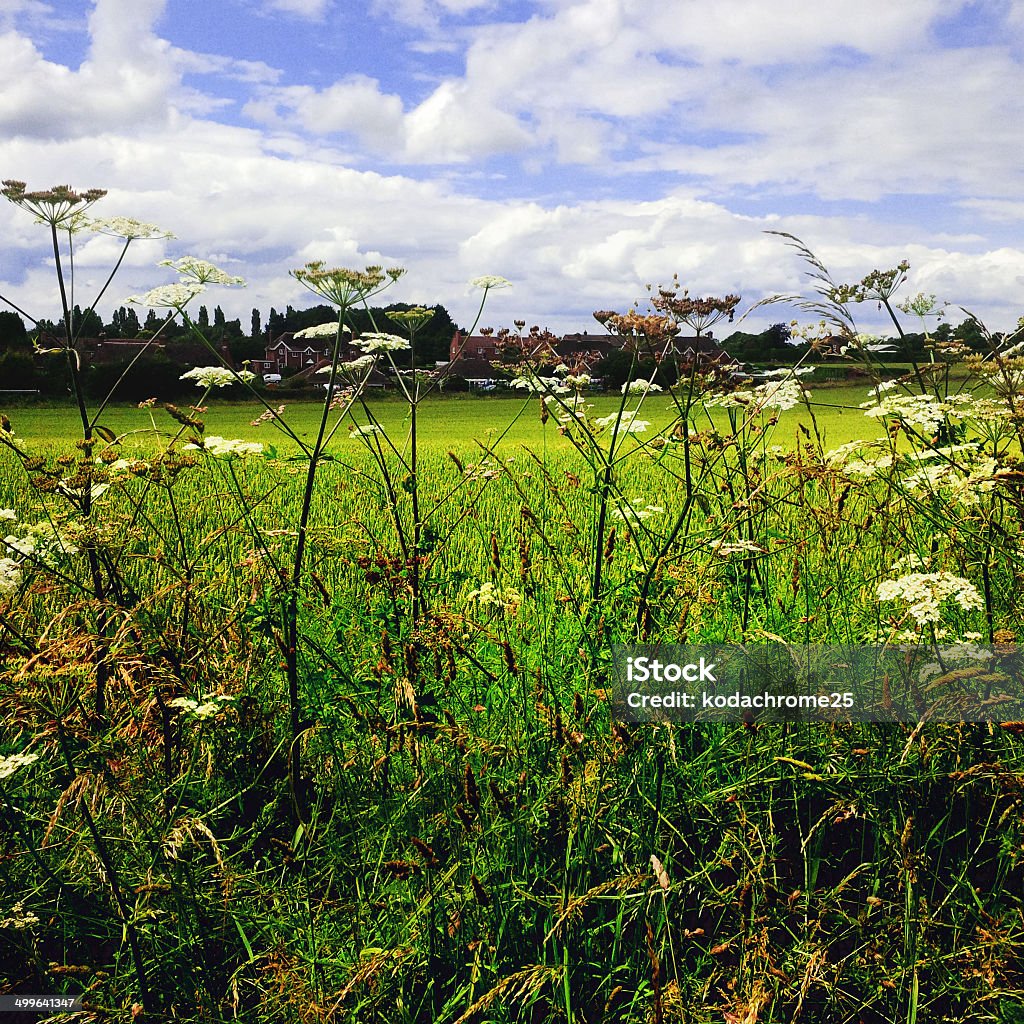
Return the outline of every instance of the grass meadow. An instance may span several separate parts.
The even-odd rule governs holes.
[[[1024,719],[981,648],[1015,649],[1024,590],[1024,365],[1012,335],[980,355],[932,347],[933,361],[885,382],[847,304],[888,302],[907,265],[843,288],[802,248],[833,321],[876,389],[868,411],[866,387],[810,385],[810,403],[795,369],[750,385],[678,364],[670,391],[633,379],[621,394],[589,396],[585,374],[524,363],[521,398],[432,396],[436,378],[398,377],[394,352],[415,363],[416,332],[431,312],[414,308],[392,315],[396,331],[359,337],[364,357],[339,369],[344,319],[402,273],[306,265],[291,276],[337,308],[330,389],[323,402],[217,400],[245,382],[224,365],[195,368],[195,406],[87,404],[71,328],[63,338],[71,393],[66,407],[4,405],[0,432],[0,996],[78,995],[77,1007],[34,1014],[50,1022],[188,1022],[192,1024],[1020,1024],[1024,1019]],[[615,646],[634,644],[899,646],[936,657],[931,676],[912,676],[906,701],[882,680],[879,721],[622,721],[611,706]],[[731,315],[739,298],[699,299],[661,288],[649,313],[601,314],[635,351]],[[48,226],[62,296],[62,265],[101,190],[33,192],[6,180],[2,195]],[[241,283],[201,259],[171,263],[181,280],[137,298],[204,336],[186,309],[206,287]],[[931,721],[933,689],[977,696],[985,713]],[[163,236],[154,226],[119,218],[91,226],[133,240]],[[402,397],[367,398],[373,367],[392,370]],[[925,321],[935,301],[919,296],[905,307]],[[483,294],[507,281],[480,277]]]
[[[291,564],[305,463],[283,442],[275,459],[164,456],[145,409],[113,407],[101,422],[126,439],[115,454],[148,460],[95,498],[91,535],[118,586],[99,609],[74,555],[21,588],[3,611],[5,741],[41,757],[4,781],[4,888],[3,974],[26,990],[85,992],[88,1020],[303,1021],[1020,1021],[1023,863],[1021,738],[992,724],[624,725],[610,717],[608,647],[618,640],[868,642],[891,625],[875,589],[908,552],[975,579],[985,550],[984,522],[926,505],[883,481],[844,477],[813,446],[807,413],[795,408],[731,453],[710,435],[689,443],[692,509],[647,593],[649,622],[637,625],[643,575],[687,498],[681,453],[629,437],[612,495],[657,515],[617,519],[617,531],[596,535],[602,476],[539,412],[540,402],[459,398],[426,402],[419,412],[420,606],[411,629],[411,567],[401,539],[412,496],[403,466],[382,475],[370,449],[378,435],[338,435],[334,459],[322,464],[308,524],[307,574],[301,592],[301,723],[290,737],[282,582]],[[26,522],[60,506],[53,473],[73,471],[67,410],[10,409],[12,431],[41,456],[0,462],[0,503]],[[1017,566],[989,554],[993,629],[1012,629],[1019,619]],[[206,434],[267,440],[273,427],[249,425],[260,407],[224,402],[202,413]],[[816,410],[818,430],[838,445],[864,433],[863,411]],[[408,409],[394,400],[371,403],[372,417],[398,439],[408,434]],[[108,667],[103,720],[91,700],[99,648]],[[952,609],[950,627],[985,632],[985,613]],[[295,433],[313,433],[319,406],[296,406]],[[760,550],[723,558],[712,543],[741,538]],[[290,772],[290,747],[302,753],[301,777]],[[604,575],[593,597],[594,544]],[[651,395],[651,419],[667,404]]]

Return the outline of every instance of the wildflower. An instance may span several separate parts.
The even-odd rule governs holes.
[[[150,308],[169,308],[181,311],[193,299],[205,290],[205,286],[198,282],[191,282],[158,286],[143,295],[130,296],[125,300],[129,303]]]
[[[194,380],[197,386],[203,388],[221,388],[229,386],[239,381],[247,383],[255,379],[256,374],[250,371],[233,371],[225,367],[213,366],[197,367],[181,375],[179,379],[184,380]]]
[[[0,560],[0,596],[15,593],[22,582],[22,573],[20,563],[4,555]]]
[[[657,392],[661,392],[664,388],[654,383],[644,379],[638,379],[622,384],[621,393],[630,395],[635,394],[644,394]]]
[[[935,294],[918,293],[896,306],[905,313],[915,315],[923,319],[928,316],[936,316],[941,318],[943,314],[943,307],[939,305]]]
[[[569,374],[564,377],[563,382],[566,386],[577,391],[582,390],[588,386],[592,380],[591,375],[584,373],[578,374]]]
[[[276,410],[268,408],[258,417],[249,424],[252,426],[259,426],[266,422],[282,417],[286,406],[282,403]]]
[[[240,457],[252,454],[262,454],[264,446],[260,443],[227,439],[214,435],[203,439],[202,445],[190,444],[183,445],[184,449],[203,450],[216,457]]]
[[[33,763],[39,759],[38,753],[16,753],[4,757],[0,757],[0,780],[7,779],[21,768]]]
[[[806,394],[799,382],[791,377],[777,381],[770,381],[754,389],[752,393],[754,403],[759,410],[774,408],[783,411],[793,408],[804,400]]]
[[[948,416],[962,417],[966,413],[965,407],[973,403],[973,398],[970,394],[950,395],[944,401],[930,394],[892,395],[878,398],[876,391],[876,397],[860,406],[866,410],[864,415],[875,418],[890,417],[898,419],[906,426],[917,427],[929,432],[934,432],[943,424]]]
[[[744,539],[732,542],[728,542],[719,539],[711,541],[709,545],[719,556],[726,557],[733,554],[762,554],[766,553],[765,549],[750,540]]]
[[[204,285],[208,283],[229,286],[245,286],[244,278],[228,274],[208,261],[191,256],[185,256],[175,260],[163,260],[157,265],[169,267],[178,272],[183,282],[194,281]]]
[[[203,695],[200,701],[185,697],[174,698],[168,702],[168,706],[181,709],[200,719],[211,718],[226,710],[225,704],[235,699],[231,696],[225,695],[216,695],[211,693]]]
[[[81,226],[83,212],[108,193],[103,189],[90,189],[80,193],[75,191],[68,185],[58,185],[46,190],[27,192],[25,182],[9,179],[3,181],[0,194],[14,204],[35,215],[37,221],[55,227],[65,228]]]
[[[624,410],[620,413],[614,413],[605,417],[601,417],[594,420],[595,425],[601,429],[611,426],[613,434],[624,433],[644,433],[650,425],[650,421],[639,420],[635,418],[638,410]]]
[[[469,284],[473,287],[488,290],[511,287],[511,283],[506,278],[494,275],[484,275],[471,280]]]
[[[17,516],[13,509],[0,509],[0,520],[7,520],[13,522],[17,522]]]
[[[622,502],[610,512],[611,518],[633,525],[652,516],[664,513],[664,507],[649,505],[642,507]]]
[[[477,603],[481,608],[494,607],[504,612],[514,614],[521,603],[522,598],[518,591],[511,588],[499,588],[492,582],[484,582],[478,589],[473,591],[468,595],[468,599]]]
[[[19,901],[12,905],[10,916],[0,919],[0,929],[12,928],[16,930],[23,930],[33,925],[41,923],[39,917],[31,912],[25,912],[23,903]],[[31,755],[34,759],[38,755]],[[0,778],[6,777],[0,774]]]
[[[388,319],[409,331],[414,332],[424,326],[433,318],[435,310],[417,306],[405,310],[395,311],[386,313]]]
[[[359,437],[385,433],[379,425],[369,424],[371,425],[357,426],[350,427],[350,437]]]
[[[966,611],[984,609],[984,603],[977,589],[966,579],[944,572],[926,574],[914,572],[892,580],[884,581],[877,586],[877,596],[879,601],[903,600],[908,602],[907,614],[914,618],[919,626],[939,623],[941,619],[940,603],[949,598]]]
[[[353,344],[360,348],[367,354],[410,350],[410,344],[408,340],[392,334],[382,333],[369,333],[360,336]]]
[[[406,272],[400,268],[392,268],[385,271],[379,266],[370,266],[361,271],[345,268],[327,268],[322,261],[312,261],[299,269],[290,271],[291,275],[305,287],[343,309],[365,299],[386,287],[386,281],[394,282]]]
[[[359,375],[369,369],[377,362],[373,355],[365,355],[353,360],[337,364],[337,368],[339,372],[349,375]],[[328,374],[331,372],[332,366],[329,364],[317,370],[317,373]]]
[[[292,336],[295,338],[322,338],[326,337],[333,338],[337,336],[339,329],[339,325],[337,321],[333,321],[305,328],[297,332]],[[341,325],[340,329],[343,333],[352,334],[351,329],[345,325]]]
[[[126,217],[111,217],[107,218],[86,219],[84,226],[90,230],[99,233],[124,238],[128,240],[143,239],[170,239],[176,237],[171,233],[163,230],[153,224]]]

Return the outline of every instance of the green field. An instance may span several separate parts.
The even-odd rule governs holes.
[[[507,445],[551,446],[555,450],[568,450],[571,446],[558,436],[556,422],[549,420],[546,430],[542,428],[538,398],[449,396],[428,398],[420,408],[419,441],[429,447],[456,447],[460,452],[500,440]],[[867,387],[830,385],[810,389],[810,412],[803,406],[781,413],[773,443],[793,445],[800,423],[812,426],[812,413],[826,445],[833,447],[861,437],[881,437],[880,421],[866,417],[859,405],[867,399]],[[17,435],[33,445],[52,447],[63,445],[81,427],[76,412],[70,404],[13,406],[0,401],[0,408],[11,418]],[[264,409],[257,402],[213,401],[202,416],[209,434],[279,444],[282,451],[291,454],[295,446],[266,423],[254,428],[251,423]],[[105,410],[99,421],[132,446],[134,438],[142,448],[149,447],[153,421],[162,430],[172,429],[174,423],[158,408],[151,414],[134,406],[116,404]],[[314,436],[322,406],[310,400],[294,401],[280,394],[266,393],[270,406],[286,405],[286,414],[300,437]],[[408,407],[399,397],[369,399],[368,405],[374,416],[395,438],[401,436],[408,423]],[[643,402],[643,417],[651,421],[651,434],[675,421],[676,413],[666,395],[652,395]],[[695,412],[692,418],[696,430],[728,429],[728,419],[721,409],[709,414]],[[609,415],[619,409],[619,396],[592,395],[595,416]],[[366,423],[366,415],[357,407],[353,413],[355,423]]]
[[[219,401],[201,414],[206,434],[276,443],[277,457],[213,457],[166,444],[178,424],[160,409],[113,406],[98,421],[123,440],[82,453],[74,410],[31,406],[7,410],[18,448],[0,451],[0,499],[14,555],[0,599],[0,709],[4,718],[3,761],[4,893],[0,973],[47,991],[87,992],[96,1020],[148,1020],[286,1022],[582,1022],[1013,1021],[1021,1003],[1024,755],[1014,723],[932,724],[882,690],[893,723],[622,723],[610,712],[611,654],[615,643],[876,644],[915,627],[913,597],[881,600],[878,586],[918,566],[972,588],[937,600],[916,635],[925,649],[938,636],[1013,639],[1020,624],[1022,506],[1011,483],[967,487],[979,464],[953,461],[924,491],[915,483],[921,439],[892,440],[887,467],[862,477],[823,456],[850,439],[887,436],[858,408],[864,388],[833,387],[815,392],[817,438],[806,408],[741,425],[719,409],[684,440],[650,444],[670,419],[664,394],[643,403],[651,429],[611,445],[607,432],[575,447],[533,399],[445,397],[419,407],[414,473],[408,408],[393,398],[368,407],[389,437],[350,438],[344,426],[317,469],[270,425],[250,426],[260,406]],[[312,444],[321,406],[296,403],[285,410],[296,435]],[[593,415],[614,413],[618,400],[602,396]],[[51,551],[55,529],[75,550]]]

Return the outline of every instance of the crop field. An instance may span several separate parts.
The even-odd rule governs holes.
[[[418,311],[408,311],[401,335],[367,335],[364,361],[323,402],[215,400],[245,382],[224,366],[195,368],[196,406],[88,406],[72,370],[68,407],[5,406],[0,424],[0,993],[50,992],[82,998],[50,1021],[319,1022],[401,1024],[706,1024],[1014,1022],[1024,1017],[1024,715],[998,668],[1019,639],[1024,572],[1023,370],[1011,339],[964,360],[957,379],[916,368],[868,399],[866,387],[807,387],[792,371],[747,386],[680,371],[671,390],[635,378],[620,395],[589,396],[583,375],[525,366],[523,398],[438,396],[414,382],[395,398],[366,398],[370,369],[414,349]],[[925,655],[934,665],[880,680],[871,715],[673,717],[622,713],[615,656],[640,647],[800,652],[818,645]],[[340,307],[383,286],[382,273],[308,266],[294,275]],[[634,342],[673,332],[688,310],[681,298],[673,316],[612,320]],[[179,316],[196,293],[153,292]],[[207,284],[216,268],[195,260],[185,268]],[[871,346],[847,329],[867,369]]]

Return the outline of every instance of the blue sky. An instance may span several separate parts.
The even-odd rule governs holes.
[[[768,230],[799,234],[844,281],[910,259],[909,290],[933,293],[1005,330],[1024,312],[1024,170],[1017,126],[1024,122],[1024,5],[1010,2],[783,0],[543,0],[514,3],[461,0],[375,0],[362,6],[333,0],[223,0],[209,5],[155,0],[6,0],[0,11],[0,173],[38,187],[61,182],[110,190],[98,212],[152,220],[178,235],[176,240],[135,244],[110,301],[166,281],[156,261],[189,253],[220,262],[249,281],[248,290],[209,297],[247,324],[249,309],[311,302],[286,272],[312,258],[349,266],[384,260],[409,268],[393,298],[444,304],[464,323],[472,319],[476,298],[465,282],[480,274],[503,274],[515,287],[494,295],[486,320],[499,327],[518,317],[558,330],[597,329],[589,315],[596,308],[625,308],[677,272],[693,294],[740,292],[744,308],[769,294],[806,289],[800,262]],[[43,239],[25,215],[4,204],[0,289],[47,316],[54,310]],[[101,281],[114,243],[100,237],[79,245],[80,294]],[[751,314],[750,330],[789,315],[771,306]],[[863,328],[881,327],[875,309],[865,308]]]

